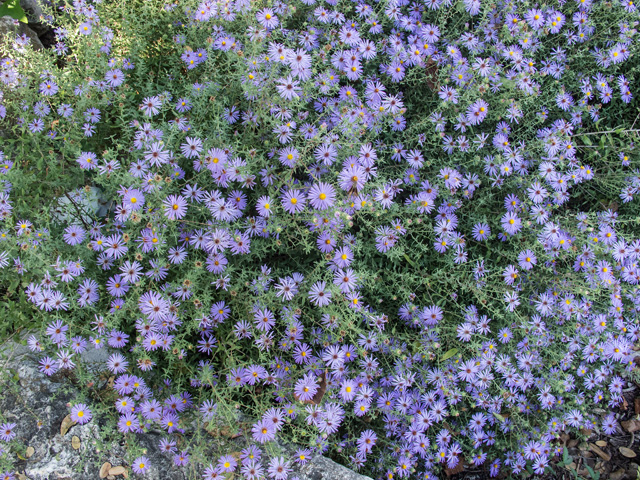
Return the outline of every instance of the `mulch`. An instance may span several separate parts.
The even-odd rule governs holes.
[[[613,409],[621,428],[615,434],[607,435],[600,431],[582,431],[576,435],[563,434],[558,441],[559,445],[566,448],[568,464],[565,463],[562,457],[553,459],[551,463],[553,472],[537,476],[525,471],[518,478],[530,477],[542,480],[567,480],[584,479],[617,480],[633,480],[640,479],[640,385],[634,383],[623,392],[623,406]],[[446,471],[448,480],[489,480],[489,464],[477,468],[465,465],[463,471]],[[499,474],[498,479],[514,478],[505,470]]]

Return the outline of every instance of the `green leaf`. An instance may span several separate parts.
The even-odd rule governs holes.
[[[585,467],[589,473],[591,478],[594,480],[599,480],[600,476],[600,474],[599,472],[595,472],[591,467],[585,464]]]
[[[411,265],[414,267],[416,267],[416,265],[407,254],[403,254],[404,257],[409,263]]]
[[[590,140],[588,136],[582,136],[581,138],[584,144],[591,146],[592,145],[592,141]]]
[[[505,417],[498,413],[494,412],[493,413],[494,417],[501,422],[504,423],[506,419],[505,418]]]
[[[9,16],[13,18],[18,20],[23,23],[28,23],[28,20],[24,11],[20,5],[18,0],[7,0],[4,4],[0,5],[0,16]]]
[[[454,356],[457,352],[458,354],[458,350],[457,348],[453,348],[444,353],[445,354],[441,357],[440,361],[445,361],[450,358]]]

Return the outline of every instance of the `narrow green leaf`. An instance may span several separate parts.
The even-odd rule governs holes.
[[[453,348],[449,350],[442,356],[440,360],[443,361],[444,361],[452,357],[457,353],[458,353],[458,349],[457,348]]]
[[[416,267],[416,265],[407,254],[403,254],[404,257],[409,263],[411,265],[414,267]]]
[[[592,145],[592,141],[590,140],[588,136],[582,136],[581,138],[584,144],[591,146]]]
[[[504,423],[506,419],[505,418],[505,417],[498,413],[494,412],[493,413],[494,417],[501,422]]]

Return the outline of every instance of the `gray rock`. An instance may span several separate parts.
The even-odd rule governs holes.
[[[65,435],[61,435],[60,425],[70,411],[69,402],[74,400],[77,389],[69,376],[59,372],[49,378],[39,371],[38,357],[25,346],[15,343],[8,343],[0,347],[0,410],[7,422],[16,423],[16,440],[26,447],[31,445],[35,451],[32,456],[16,464],[16,470],[31,480],[96,480],[102,463],[109,462],[113,466],[129,466],[127,459],[132,460],[121,442],[122,436],[112,440],[105,439],[104,422],[97,414],[88,424],[72,426]],[[149,460],[150,469],[144,478],[148,480],[183,480],[200,479],[203,466],[196,463],[185,468],[174,467],[171,460],[160,452],[158,445],[163,433],[151,431],[135,435],[135,441]],[[290,479],[296,476],[301,480],[372,480],[321,456],[317,456],[301,467],[296,465]],[[94,373],[102,372],[109,353],[107,347],[99,350],[91,349],[73,358],[75,363]],[[193,426],[185,433],[185,442],[190,443],[194,436]],[[245,446],[242,438],[237,438],[233,450],[237,451]],[[80,439],[80,448],[76,451],[72,446],[72,439],[75,435]],[[283,449],[292,453],[295,447],[286,444]],[[218,440],[207,440],[211,445]],[[95,389],[104,387],[96,384]]]
[[[61,422],[70,411],[68,404],[74,397],[74,387],[68,379],[58,373],[49,378],[38,370],[38,358],[26,346],[11,344],[0,349],[0,408],[6,421],[16,423],[17,440],[25,446],[31,446],[36,450],[32,456],[17,464],[17,470],[24,473],[30,480],[96,480],[102,463],[108,462],[115,466],[129,466],[125,448],[117,442],[106,442],[100,432],[101,420],[95,417],[89,424],[72,426],[63,437],[60,431]],[[147,451],[146,455],[150,461],[150,469],[145,477],[154,480],[186,480],[184,472],[173,466],[169,458],[160,453],[158,445],[161,436],[155,432],[136,435],[137,443]],[[96,368],[106,360],[106,349],[96,350],[89,350],[78,360],[87,366]],[[80,450],[75,450],[72,446],[73,435],[80,438]]]
[[[5,16],[0,18],[0,42],[5,43],[13,42],[18,34],[19,35],[26,34],[30,39],[34,50],[39,50],[44,48],[36,32],[33,31],[30,27],[23,23],[15,21],[12,17]]]
[[[315,457],[300,469],[298,476],[300,480],[371,480],[370,478],[359,474],[322,456]]]

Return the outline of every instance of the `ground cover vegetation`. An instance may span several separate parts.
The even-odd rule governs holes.
[[[27,340],[48,375],[67,373],[89,383],[91,375],[73,358],[86,349],[110,348],[111,396],[81,395],[69,411],[75,423],[95,422],[95,412],[111,415],[126,438],[151,427],[167,432],[162,445],[177,465],[198,464],[201,478],[286,479],[292,465],[321,452],[376,478],[437,478],[464,465],[482,466],[489,476],[545,473],[563,453],[559,435],[591,428],[612,434],[620,427],[612,411],[623,402],[622,391],[638,377],[632,352],[640,337],[640,236],[638,128],[638,11],[632,1],[345,0],[160,2],[156,0],[113,2],[52,2],[46,20],[54,24],[57,42],[51,50],[33,51],[25,35],[5,44],[0,68],[1,188],[0,256],[4,337],[24,327],[39,330]],[[252,444],[237,456],[225,451],[210,459],[180,443],[184,425],[236,425],[238,409],[254,420],[245,433]],[[15,424],[0,425],[5,478],[11,478]],[[302,447],[291,457],[278,453],[275,437],[292,439]],[[144,477],[149,461],[132,450],[131,471]],[[96,190],[104,200],[102,211],[95,207]]]

